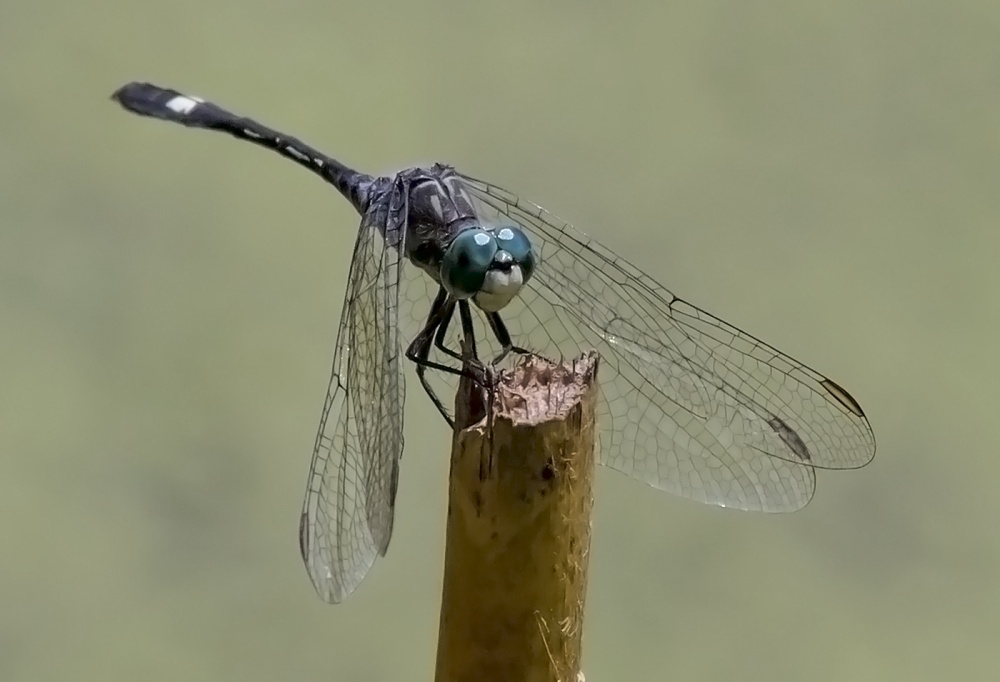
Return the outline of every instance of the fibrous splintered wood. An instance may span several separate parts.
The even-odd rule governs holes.
[[[590,541],[593,492],[597,355],[587,353],[578,359],[555,363],[533,356],[522,357],[492,391],[484,391],[470,382],[462,382],[456,404],[456,427],[452,451],[443,595],[437,657],[436,682],[575,682],[584,679],[580,671],[583,619]]]

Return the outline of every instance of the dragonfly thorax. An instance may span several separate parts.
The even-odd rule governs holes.
[[[534,272],[535,260],[529,240],[522,230],[515,226],[502,225],[490,228],[482,227],[472,227],[459,233],[445,250],[440,266],[440,281],[452,296],[461,300],[472,298],[477,305],[486,312],[496,312],[503,308],[515,297]]]

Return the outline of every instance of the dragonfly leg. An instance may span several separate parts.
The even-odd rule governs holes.
[[[470,413],[476,415],[474,421],[478,421],[484,416],[492,413],[492,406],[495,396],[495,390],[500,376],[495,372],[493,364],[484,364],[477,356],[475,334],[469,302],[461,299],[458,303],[460,317],[463,331],[461,343],[463,359],[463,365],[471,374],[471,379],[481,390],[471,391],[467,394]]]
[[[463,361],[463,355],[459,352],[453,350],[445,345],[445,339],[452,317],[450,314],[438,325],[434,338],[434,346],[447,356],[459,361]]]
[[[478,357],[476,347],[475,334],[470,307],[467,300],[459,300],[458,305],[463,332],[461,358],[464,366],[470,374],[465,375],[474,380],[481,386],[485,388],[491,387],[494,383],[491,368],[486,366]]]
[[[425,371],[429,368],[469,378],[483,386],[491,385],[491,375],[475,355],[474,331],[467,302],[451,299],[442,287],[432,304],[424,327],[408,347],[405,354],[407,358],[416,364],[416,372],[423,388],[445,420],[453,427],[454,423],[443,403],[428,382]],[[444,346],[444,337],[457,305],[459,306],[464,335],[462,355]],[[462,368],[457,368],[429,359],[432,344],[448,355],[463,362]]]
[[[498,312],[487,313],[486,316],[496,339],[500,344],[502,349],[500,354],[493,359],[493,364],[501,363],[510,353],[515,353],[525,355],[531,354],[531,351],[513,344],[511,336],[506,326]]]
[[[454,301],[448,301],[446,293],[442,288],[431,307],[425,326],[408,347],[405,354],[407,358],[416,364],[416,373],[426,394],[451,427],[454,428],[454,422],[442,402],[427,381],[425,374],[428,367],[451,373],[461,373],[451,367],[429,360],[429,354],[436,331],[442,323],[447,324],[454,312]]]

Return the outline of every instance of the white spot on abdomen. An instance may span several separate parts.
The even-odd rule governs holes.
[[[166,107],[178,113],[185,115],[190,114],[193,109],[199,104],[205,101],[196,97],[191,97],[180,95],[173,98],[167,102]]]

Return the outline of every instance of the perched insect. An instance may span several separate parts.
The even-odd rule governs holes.
[[[439,163],[378,178],[357,172],[296,139],[196,97],[144,83],[130,83],[112,96],[131,113],[223,132],[273,150],[316,173],[339,190],[361,215],[327,397],[323,406],[300,523],[300,548],[313,585],[325,600],[339,603],[357,587],[380,553],[385,555],[392,531],[399,461],[403,448],[404,356],[415,363],[419,382],[448,422],[452,416],[440,397],[482,355],[492,364],[513,353],[533,352],[546,357],[571,356],[587,346],[601,353],[600,463],[650,485],[703,503],[767,512],[793,511],[807,504],[815,491],[815,469],[850,469],[866,465],[876,452],[872,430],[858,402],[835,382],[668,291],[630,263],[536,205]],[[460,328],[450,325],[457,308]]]

